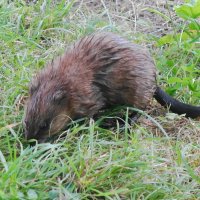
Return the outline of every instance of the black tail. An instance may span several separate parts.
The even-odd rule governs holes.
[[[169,107],[170,110],[175,113],[180,114],[178,115],[184,114],[187,116],[185,117],[196,118],[200,116],[200,107],[194,106],[187,104],[181,102],[173,98],[163,91],[161,88],[157,87],[157,88],[154,94],[154,97],[162,106]]]

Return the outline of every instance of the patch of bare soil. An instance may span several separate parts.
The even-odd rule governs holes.
[[[123,29],[127,32],[139,33],[152,34],[156,36],[160,36],[169,32],[173,31],[173,22],[178,22],[178,19],[173,11],[173,7],[176,5],[180,5],[184,0],[156,0],[152,1],[146,0],[92,0],[94,1],[88,0],[84,0],[76,4],[80,5],[84,8],[89,12],[95,15],[99,14],[103,17],[108,19],[111,23],[116,25]]]
[[[200,124],[198,119],[196,120],[192,120],[192,119],[169,112],[166,108],[164,108],[156,102],[153,102],[153,104],[149,106],[148,110],[148,114],[154,118],[160,125],[163,129],[164,129],[165,133],[153,122],[149,119],[143,116],[138,120],[138,123],[143,127],[144,127],[151,132],[156,136],[164,136],[172,138],[174,140],[184,141],[188,143],[193,142],[197,143],[195,144],[200,144],[200,139],[199,135],[200,131]]]

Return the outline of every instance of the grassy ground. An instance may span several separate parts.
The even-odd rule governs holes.
[[[3,0],[0,4],[0,136],[0,199],[117,199],[175,199],[188,200],[200,199],[200,124],[198,120],[187,119],[169,113],[153,101],[146,112],[149,117],[143,115],[136,126],[130,126],[126,123],[123,129],[113,127],[110,131],[100,127],[98,121],[89,120],[83,124],[75,124],[61,135],[65,135],[52,143],[38,144],[32,147],[23,139],[23,131],[21,122],[23,115],[23,108],[27,93],[28,83],[33,74],[47,62],[57,55],[61,54],[68,45],[82,36],[97,30],[106,30],[119,33],[131,41],[134,41],[149,48],[155,60],[158,70],[158,82],[171,94],[183,101],[198,105],[200,96],[199,63],[199,50],[195,42],[187,44],[179,40],[169,45],[164,45],[162,36],[181,32],[186,25],[173,11],[173,6],[180,3],[179,1],[168,1],[167,5],[165,1],[131,1],[127,0],[105,1],[81,1],[64,3],[66,1],[40,1],[36,2],[14,1],[9,3]],[[123,117],[126,122],[126,112]]]

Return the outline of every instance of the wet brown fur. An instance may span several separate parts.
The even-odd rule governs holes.
[[[92,117],[103,109],[115,105],[128,105],[143,109],[147,106],[155,91],[156,85],[156,72],[154,63],[147,50],[140,46],[126,40],[112,33],[95,33],[81,39],[68,49],[64,55],[55,59],[42,70],[38,73],[31,83],[25,116],[24,124],[27,138],[34,138],[38,139],[47,137],[58,132],[71,120],[82,117]],[[45,129],[45,125],[48,124]]]

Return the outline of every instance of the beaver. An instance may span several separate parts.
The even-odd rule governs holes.
[[[156,68],[153,60],[148,51],[139,45],[132,43],[121,37],[113,33],[107,32],[95,33],[84,37],[74,44],[61,56],[56,58],[38,73],[31,82],[29,89],[29,96],[25,111],[24,123],[25,135],[27,139],[44,139],[59,132],[64,129],[71,120],[87,117],[93,117],[101,111],[110,107],[122,105],[132,106],[136,108],[144,110],[153,97],[162,105],[170,108],[171,111],[178,114],[186,114],[186,117],[194,118],[200,116],[200,107],[197,107],[182,103],[166,94],[161,88],[157,86],[156,79]]]

